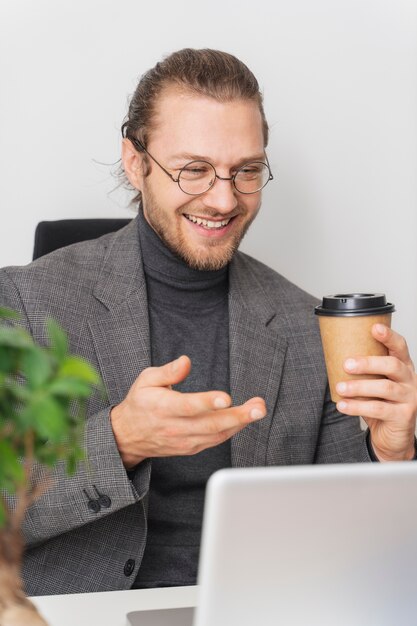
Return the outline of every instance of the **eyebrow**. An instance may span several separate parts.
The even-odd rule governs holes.
[[[204,161],[212,163],[212,159],[208,156],[199,154],[185,153],[174,155],[168,160],[174,163],[179,163],[195,161]],[[238,168],[246,163],[257,161],[265,162],[266,157],[264,151],[262,154],[258,153],[258,154],[242,158],[237,162],[230,169]]]

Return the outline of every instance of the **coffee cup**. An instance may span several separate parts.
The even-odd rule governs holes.
[[[348,374],[343,367],[345,360],[350,357],[369,356],[385,356],[388,352],[386,347],[372,336],[371,329],[374,324],[379,323],[391,326],[391,315],[395,310],[394,305],[386,301],[385,294],[377,293],[350,293],[326,296],[322,300],[322,304],[315,308],[315,314],[319,316],[319,325],[332,401],[337,402],[342,399],[338,394],[335,387],[338,382],[363,378],[381,378],[381,376]]]

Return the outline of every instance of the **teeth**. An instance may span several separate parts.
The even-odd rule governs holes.
[[[206,228],[212,228],[217,229],[225,226],[229,223],[231,218],[215,222],[210,220],[205,220],[201,218],[192,215],[186,214],[185,213],[185,217],[194,223],[205,227]]]

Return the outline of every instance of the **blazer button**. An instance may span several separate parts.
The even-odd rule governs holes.
[[[90,499],[88,503],[88,507],[93,513],[97,513],[101,510],[101,506],[98,500],[94,499]]]
[[[135,560],[131,559],[128,559],[125,564],[124,567],[124,573],[126,577],[128,577],[133,573],[135,566]]]

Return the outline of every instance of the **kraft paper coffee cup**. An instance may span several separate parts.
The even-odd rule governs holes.
[[[352,293],[348,294],[338,294],[324,297],[321,304],[315,308],[315,314],[319,316],[319,324],[329,383],[332,401],[337,402],[342,399],[336,392],[335,387],[338,382],[362,378],[380,378],[380,376],[361,375],[349,374],[343,368],[344,361],[350,357],[387,355],[387,350],[383,344],[374,339],[371,333],[372,326],[377,323],[382,323],[391,327],[391,314],[396,310],[393,304],[387,303],[385,295],[380,293],[371,294],[367,293]]]

